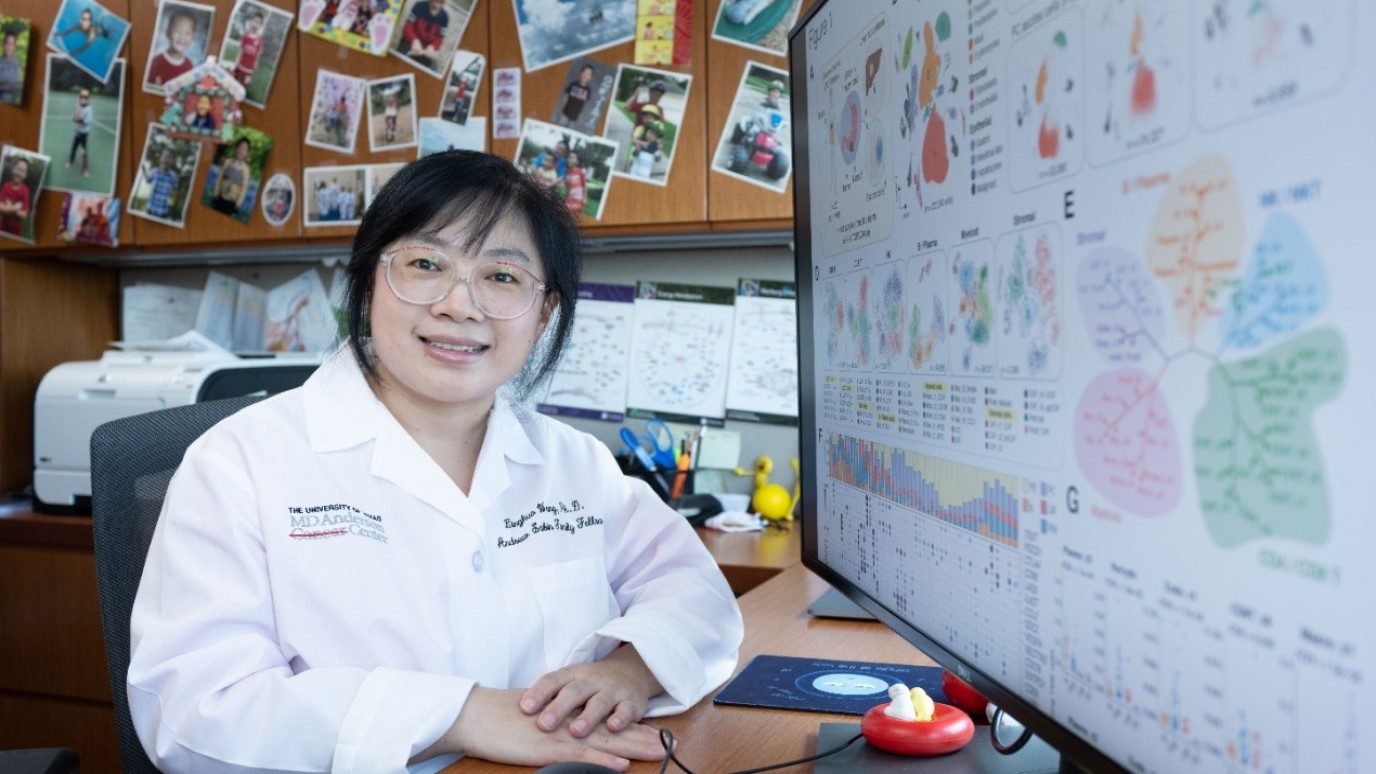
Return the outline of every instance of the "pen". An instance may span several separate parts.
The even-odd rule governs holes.
[[[685,438],[681,443],[681,452],[678,458],[677,469],[670,497],[674,499],[682,497],[687,478],[687,472],[690,468],[691,460],[691,453],[688,449],[688,442]]]

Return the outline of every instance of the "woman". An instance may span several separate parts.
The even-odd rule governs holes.
[[[484,154],[456,150],[412,161],[385,185],[363,217],[349,263],[345,307],[349,338],[303,387],[269,398],[225,420],[192,445],[169,488],[131,620],[130,708],[146,750],[166,770],[396,771],[408,764],[434,771],[460,754],[528,766],[579,758],[624,770],[630,760],[662,757],[656,733],[639,720],[689,707],[731,674],[743,630],[738,609],[721,574],[691,529],[642,483],[622,476],[607,449],[590,436],[513,406],[498,390],[514,380],[526,393],[551,370],[571,330],[580,269],[576,230],[565,207],[506,162]],[[532,354],[548,326],[547,346]]]

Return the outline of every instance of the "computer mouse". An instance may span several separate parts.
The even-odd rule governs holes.
[[[617,770],[600,765],[587,762],[561,762],[545,766],[537,770],[536,774],[621,774]]]

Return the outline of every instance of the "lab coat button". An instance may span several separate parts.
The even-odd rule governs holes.
[[[480,550],[476,550],[472,555],[472,566],[475,573],[481,574],[483,570],[485,562],[483,552]]]

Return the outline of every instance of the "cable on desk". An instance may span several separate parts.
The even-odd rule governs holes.
[[[817,760],[840,752],[861,738],[862,734],[857,733],[853,737],[829,750],[806,757],[750,769],[735,772],[732,774],[752,774],[784,768]],[[660,741],[665,750],[665,757],[661,762],[660,774],[666,774],[668,766],[671,761],[687,774],[696,774],[675,757],[676,741],[671,731],[660,728],[659,733]]]

